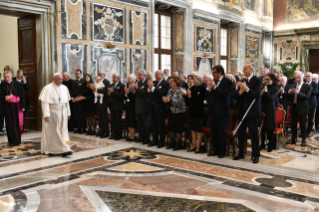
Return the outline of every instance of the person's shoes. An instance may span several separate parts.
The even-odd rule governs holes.
[[[67,154],[68,155],[73,155],[73,152],[72,151],[68,151]]]
[[[307,133],[307,136],[308,138],[312,136],[312,133]]]
[[[225,156],[225,154],[224,153],[220,153],[218,156],[218,158],[224,158]]]
[[[268,152],[272,152],[273,149],[268,148],[267,151]]]
[[[265,150],[265,144],[261,144],[263,145],[260,145],[259,149],[261,150]]]
[[[187,152],[191,152],[196,150],[195,149],[188,149]]]
[[[151,142],[146,146],[153,147],[151,146],[156,146],[157,144],[158,143]]]
[[[259,163],[259,157],[254,157],[252,163],[257,164],[255,163]]]
[[[2,129],[0,129],[0,132],[6,132]]]
[[[88,131],[85,135],[91,135],[91,132]]]
[[[196,151],[193,153],[197,154],[201,153],[200,149],[199,151]]]
[[[80,129],[79,134],[84,134],[84,132],[85,131],[81,130]]]
[[[301,146],[303,147],[306,146],[306,140],[302,140]]]
[[[96,134],[97,137],[100,137],[101,135],[98,131]]]
[[[296,144],[296,140],[294,139],[290,139],[285,142],[287,144]]]
[[[167,149],[172,149],[173,147],[173,145],[170,145],[165,148]]]
[[[116,136],[114,140],[121,140],[123,138],[120,136],[117,137]]]
[[[233,160],[237,160],[244,159],[246,157],[243,155],[235,155],[237,156],[233,157]]]
[[[157,148],[162,148],[164,146],[163,143],[159,143],[157,146]]]
[[[81,131],[77,130],[73,132],[76,134],[80,132]]]
[[[216,152],[210,152],[210,153],[206,155],[208,156],[215,156],[220,155]]]
[[[66,153],[62,153],[61,156],[63,157],[67,157],[69,155]]]
[[[113,135],[108,138],[110,139],[115,139],[115,135],[114,137]]]
[[[47,155],[50,157],[54,156],[54,154],[50,153]]]
[[[104,134],[99,137],[101,138],[107,138],[107,134],[105,132]]]
[[[149,141],[145,141],[141,143],[143,144],[143,145],[151,143]]]

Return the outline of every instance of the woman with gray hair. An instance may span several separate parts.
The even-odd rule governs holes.
[[[206,90],[202,83],[202,75],[198,74],[194,74],[193,77],[193,83],[194,85],[189,89],[188,90],[187,94],[189,101],[189,119],[188,128],[191,132],[192,136],[192,147],[187,151],[195,151],[195,153],[200,153],[200,146],[202,135],[203,112],[204,110],[204,102],[206,95]]]
[[[133,90],[131,87],[136,81],[136,77],[134,73],[130,75],[129,75],[127,79],[127,84],[125,88],[124,86],[125,96],[125,125],[128,129],[129,133],[127,140],[128,141],[135,141],[135,130],[137,126],[136,122],[135,105],[135,99],[134,95]]]

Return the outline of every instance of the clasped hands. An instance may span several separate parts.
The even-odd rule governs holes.
[[[209,84],[207,85],[209,89],[210,90],[214,89],[216,86],[215,82],[213,81],[207,83]]]
[[[241,93],[242,93],[248,90],[248,85],[247,87],[246,82],[238,82],[237,85],[238,85],[240,90],[238,91]]]
[[[298,94],[299,94],[299,91],[297,89],[293,88],[294,89],[289,89],[288,93],[291,94],[291,93]]]
[[[170,101],[170,97],[166,96],[168,97],[163,96],[162,99],[165,103],[171,102]]]

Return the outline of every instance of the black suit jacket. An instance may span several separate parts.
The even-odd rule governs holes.
[[[309,113],[309,109],[308,100],[311,94],[311,88],[309,84],[303,83],[298,95],[297,96],[297,111],[298,115],[308,115]],[[293,93],[290,94],[290,111],[288,112],[292,113],[292,107],[294,104],[294,100],[295,94]],[[292,88],[296,88],[297,86],[297,84],[295,84],[290,87]]]
[[[151,99],[153,108],[155,113],[159,113],[163,114],[166,113],[166,104],[163,102],[162,97],[167,95],[169,88],[169,83],[163,79],[158,86],[158,82],[156,81],[153,82],[154,86],[154,92],[152,92],[152,97]]]
[[[235,98],[236,88],[236,84],[234,83],[232,83],[230,90],[230,109],[236,110],[237,99]]]
[[[84,83],[84,79],[82,77],[81,79],[77,81],[77,80],[74,81],[71,94],[71,97],[74,98],[81,96],[83,83]]]
[[[316,96],[318,92],[318,84],[314,82],[312,82],[310,83],[311,91],[310,98],[308,99],[308,103],[309,109],[315,109],[317,106],[317,100]]]
[[[290,101],[290,97],[289,93],[288,93],[291,86],[287,83],[286,84],[284,87],[284,93],[279,93],[278,95],[279,103],[283,105],[283,106],[288,105],[289,105]],[[279,85],[278,85],[278,90],[283,86]]]
[[[73,88],[74,80],[70,79],[70,80],[66,82],[67,81],[63,81],[63,85],[67,86],[68,90],[69,88],[70,97],[72,94],[71,95]]]
[[[114,86],[114,84],[112,84],[111,83],[110,88],[112,88],[115,90],[111,93],[110,98],[110,105],[113,109],[122,110],[124,105],[124,99],[125,93],[124,89],[125,85],[120,82],[119,81],[115,88],[113,88]]]
[[[247,84],[249,90],[248,92],[244,92],[240,95],[239,93],[240,89],[238,89],[234,95],[237,100],[238,112],[238,119],[241,119],[244,115],[250,106],[254,99],[256,99],[254,103],[246,117],[247,118],[260,118],[261,116],[261,80],[255,76],[253,76]]]
[[[136,114],[138,114],[149,113],[151,104],[150,97],[148,90],[148,81],[149,80],[145,79],[144,83],[139,81],[138,83],[138,87],[135,92],[135,110]]]
[[[210,91],[209,110],[210,113],[213,113],[219,117],[228,116],[230,115],[230,96],[232,85],[232,81],[224,76],[223,77],[218,86]]]
[[[110,83],[106,78],[105,80],[104,78],[103,83],[105,87],[103,89],[99,89],[98,88],[97,93],[104,94],[103,100],[103,104],[102,105],[99,103],[96,104],[99,105],[100,105],[104,107],[108,107],[109,100],[108,91],[109,86],[110,88]]]
[[[21,82],[23,88],[25,92],[25,111],[26,113],[29,109],[29,101],[27,91],[30,91],[31,89],[30,84],[29,86],[28,82],[24,83]],[[17,78],[15,77],[11,79],[14,81],[17,81]]]

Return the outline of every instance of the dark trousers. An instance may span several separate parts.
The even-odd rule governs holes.
[[[2,115],[0,115],[0,130],[2,130],[4,126],[4,116]]]
[[[309,109],[308,120],[309,118],[308,123],[307,134],[310,134],[313,128],[314,121],[313,123],[315,112],[315,108],[311,109]]]
[[[99,122],[100,134],[105,134],[109,135],[109,120],[107,111],[107,107],[103,105],[99,104],[97,104],[97,115],[98,113]]]
[[[159,113],[153,112],[153,123],[152,121],[153,127],[153,143],[158,144],[158,136],[159,138],[159,142],[160,144],[164,144],[165,138],[165,120],[166,116],[162,113]]]
[[[213,147],[213,151],[218,154],[225,154],[226,152],[226,148],[227,138],[226,131],[228,123],[229,116],[228,115],[223,117],[217,116],[215,112],[213,112],[210,114],[211,126],[211,133],[212,135],[210,141],[211,139],[211,146]]]
[[[144,142],[147,141],[145,142],[149,141],[145,139],[147,139],[146,130],[146,119],[148,114],[147,113],[143,113],[141,114],[136,114],[138,128],[139,136],[139,142]]]
[[[75,126],[75,117],[74,104],[70,101],[69,105],[70,103],[71,116],[69,120],[68,121],[68,127],[69,131],[73,131]]]
[[[82,110],[82,106],[81,102],[77,102],[79,103],[74,103],[74,109],[76,117],[77,127],[78,130],[84,130],[86,126],[85,120],[85,116],[84,118]]]
[[[120,109],[116,109],[112,107],[111,108],[111,115],[112,119],[115,138],[120,138],[122,135],[122,110]]]
[[[264,145],[265,145],[265,137],[266,137],[265,135],[267,134],[267,138],[269,141],[268,146],[268,150],[271,151],[271,150],[276,148],[276,139],[274,139],[274,134],[273,130],[267,130],[263,128],[262,127],[261,134],[261,144]]]
[[[246,118],[242,123],[238,131],[239,149],[239,155],[244,155],[245,146],[246,132],[248,127],[250,135],[251,140],[252,150],[253,157],[258,157],[260,156],[259,143],[259,137],[258,133],[259,119],[261,118]]]
[[[316,108],[315,117],[315,123],[316,131],[319,132],[318,129],[319,131],[318,126],[319,128],[319,107]]]
[[[307,115],[298,115],[297,109],[297,105],[294,104],[292,107],[291,111],[291,124],[292,136],[292,140],[296,140],[297,136],[297,125],[299,119],[299,121],[300,127],[302,135],[302,139],[305,140],[306,140],[307,132]]]

